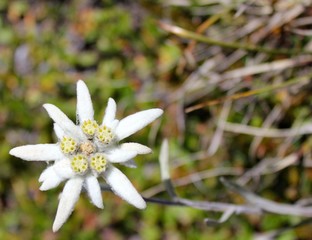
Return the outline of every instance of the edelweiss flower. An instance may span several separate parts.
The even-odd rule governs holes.
[[[54,188],[63,181],[67,180],[61,195],[55,219],[53,225],[53,231],[57,231],[61,227],[71,214],[82,189],[85,188],[92,203],[99,208],[103,208],[103,204],[100,186],[97,177],[103,177],[114,193],[139,209],[145,209],[146,203],[125,175],[112,164],[119,163],[131,167],[136,166],[132,159],[138,154],[146,154],[151,152],[151,149],[138,143],[125,143],[119,144],[120,141],[141,129],[159,117],[164,112],[160,109],[150,109],[133,114],[119,121],[115,119],[116,109],[116,102],[111,98],[109,99],[103,120],[99,126],[93,117],[94,112],[90,95],[87,87],[83,81],[79,80],[77,84],[77,125],[72,122],[60,109],[51,104],[44,104],[44,107],[54,122],[54,130],[59,140],[57,144],[42,144],[21,146],[11,149],[10,154],[27,161],[54,161],[54,163],[46,168],[42,173],[39,179],[42,184],[40,188],[42,191]]]

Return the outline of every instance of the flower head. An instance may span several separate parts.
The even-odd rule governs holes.
[[[111,188],[113,192],[137,208],[142,209],[146,208],[146,203],[127,178],[114,164],[119,163],[129,167],[134,165],[132,158],[139,154],[147,154],[151,152],[151,149],[138,143],[120,143],[120,141],[141,129],[159,117],[164,112],[160,109],[150,109],[133,114],[121,120],[116,119],[116,102],[111,97],[108,101],[104,117],[100,125],[93,118],[94,112],[90,95],[87,87],[83,81],[79,80],[77,84],[77,124],[75,124],[58,108],[51,104],[44,104],[44,107],[54,122],[54,130],[58,139],[58,143],[52,144],[47,144],[27,145],[14,148],[10,151],[11,155],[15,156],[27,161],[52,161],[53,163],[44,170],[40,176],[38,181],[42,183],[40,190],[44,191],[57,187],[62,181],[66,181],[60,200],[53,226],[53,231],[57,231],[69,217],[80,194],[82,188],[85,188],[92,203],[99,208],[103,208],[103,204],[100,186],[98,181],[98,177],[102,177]]]

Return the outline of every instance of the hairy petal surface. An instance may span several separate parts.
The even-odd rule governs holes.
[[[65,135],[64,131],[63,130],[58,124],[54,123],[53,125],[54,129],[54,131],[58,139],[62,139]]]
[[[46,168],[41,174],[39,178],[39,182],[42,182],[42,184],[40,188],[41,191],[44,191],[57,187],[65,178],[62,177],[57,174],[54,168],[54,166],[49,166],[51,167]]]
[[[120,163],[125,162],[131,159],[137,155],[137,152],[132,150],[133,151],[129,151],[123,150],[120,148],[115,148],[106,153],[105,154],[110,162],[115,163]]]
[[[133,159],[131,159],[125,162],[121,163],[120,164],[130,168],[137,168],[137,165]]]
[[[75,173],[72,169],[70,165],[70,160],[66,158],[58,161],[52,166],[57,175],[62,178],[66,179],[71,178],[75,176]]]
[[[73,123],[59,108],[51,104],[44,104],[43,106],[46,110],[53,121],[61,127],[65,134],[66,135],[71,137],[75,139],[81,140],[85,140],[86,138],[81,131],[80,128]]]
[[[71,214],[74,208],[74,206],[78,199],[81,191],[83,182],[83,178],[77,177],[78,178],[73,178],[67,181],[67,182],[64,187],[59,203],[55,219],[52,227],[53,231],[54,232],[58,231],[60,227],[61,227]]]
[[[116,112],[117,106],[116,108],[116,103],[113,98],[109,98],[105,112],[102,123],[102,125],[106,125],[110,127],[111,127],[113,121],[115,120]]]
[[[60,177],[56,174],[52,177],[47,177],[42,183],[42,184],[39,189],[42,191],[44,191],[49,190],[58,186],[58,185],[65,179]]]
[[[118,139],[121,140],[127,137],[140,130],[160,116],[162,115],[163,111],[163,110],[157,108],[155,109],[151,109],[138,112],[131,115],[121,120],[120,121],[115,130],[115,133]]]
[[[22,159],[28,161],[48,161],[57,160],[64,157],[63,153],[60,150],[59,146],[56,144],[38,144],[34,145],[28,145],[16,147],[12,149],[11,149],[9,153],[14,156]]]
[[[81,80],[80,79],[77,83],[77,116],[80,123],[88,119],[93,120],[94,114],[94,112],[91,97],[88,89],[85,83]]]
[[[52,178],[57,177],[57,176],[53,168],[53,166],[49,166],[51,167],[47,167],[41,174],[38,180],[40,182],[42,182],[49,178]]]
[[[119,196],[126,201],[136,207],[140,209],[142,209],[146,208],[146,204],[142,197],[141,196],[133,186],[132,184],[124,174],[118,169],[112,166],[108,166],[110,167],[103,173],[103,176],[106,181],[111,187],[114,193]]]
[[[87,176],[85,180],[85,187],[87,191],[89,197],[92,203],[99,208],[104,209],[102,197],[101,190],[99,183],[96,177],[91,175],[89,176]]]
[[[122,150],[131,151],[136,151],[138,155],[139,154],[148,154],[152,152],[152,150],[148,147],[144,145],[138,143],[130,142],[128,143],[124,143],[120,145],[120,147]]]

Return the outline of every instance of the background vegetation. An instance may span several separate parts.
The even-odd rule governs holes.
[[[38,176],[47,165],[23,161],[7,155],[13,146],[55,141],[51,121],[41,105],[48,102],[58,106],[75,120],[76,99],[75,84],[78,79],[84,79],[90,89],[95,109],[96,119],[101,119],[108,97],[112,97],[118,102],[118,117],[122,117],[140,110],[155,107],[162,107],[166,111],[162,119],[126,140],[144,143],[153,148],[153,154],[136,158],[138,169],[121,168],[145,198],[170,199],[161,182],[158,154],[162,140],[168,138],[172,181],[180,197],[195,200],[241,204],[246,202],[243,195],[231,191],[218,180],[221,175],[264,198],[280,203],[308,205],[311,201],[311,159],[312,131],[311,112],[312,12],[311,1],[271,0],[255,1],[251,0],[231,1],[211,0],[121,1],[97,0],[45,1],[1,0],[0,5],[0,221],[0,239],[193,239],[270,239],[268,234],[275,234],[274,239],[312,239],[311,218],[271,213],[255,214],[235,214],[222,224],[212,226],[203,219],[219,219],[221,213],[180,206],[171,206],[149,203],[146,211],[137,210],[109,192],[103,192],[105,210],[100,210],[93,206],[83,193],[70,219],[56,235],[51,229],[62,187],[45,192],[39,191]],[[190,108],[197,105],[197,110]]]

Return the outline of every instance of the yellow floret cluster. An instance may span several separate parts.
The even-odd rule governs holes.
[[[84,121],[81,125],[81,128],[84,133],[90,138],[94,135],[98,127],[98,123],[97,125],[96,121],[92,120],[88,120]]]
[[[71,166],[73,170],[77,173],[82,174],[86,172],[88,168],[88,160],[86,156],[82,154],[76,154],[71,160]]]
[[[87,120],[82,122],[81,129],[88,139],[82,142],[78,143],[74,139],[70,137],[64,136],[60,142],[60,147],[62,152],[69,157],[72,170],[78,174],[85,174],[89,168],[97,173],[101,173],[106,170],[107,164],[107,160],[104,154],[97,153],[97,147],[94,141],[94,138],[102,144],[109,145],[114,138],[114,134],[110,128],[104,125],[100,126],[93,120]]]
[[[105,172],[106,166],[107,161],[104,155],[102,154],[96,154],[92,156],[91,155],[90,161],[90,165],[92,169],[99,173],[103,172],[104,170]]]
[[[86,120],[81,124],[81,128],[88,138],[91,139],[92,139],[94,135],[102,144],[109,145],[112,141],[114,137],[114,136],[111,129],[105,125],[100,126],[93,120]]]
[[[99,141],[104,144],[108,145],[113,139],[113,134],[111,130],[111,129],[104,125],[102,126],[97,129],[96,136]]]
[[[61,151],[65,154],[72,154],[76,151],[77,147],[77,143],[76,142],[73,138],[64,136],[61,141],[60,144]]]

